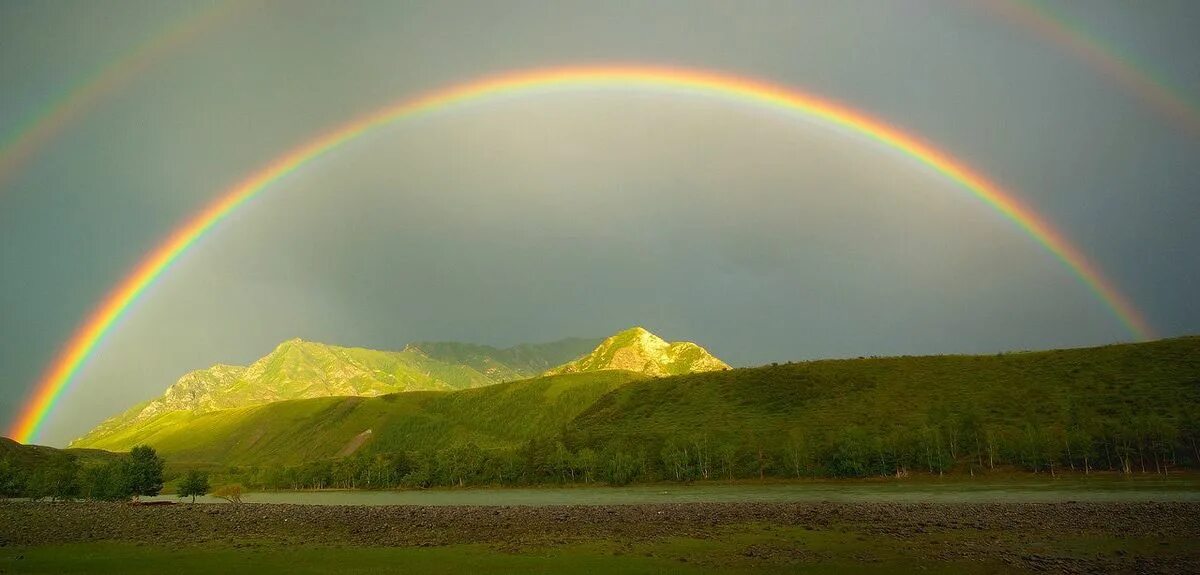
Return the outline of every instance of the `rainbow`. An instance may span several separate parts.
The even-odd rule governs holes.
[[[949,155],[888,124],[840,104],[777,85],[751,79],[707,71],[637,66],[597,66],[532,70],[502,74],[432,92],[393,104],[340,126],[288,152],[222,193],[220,197],[174,231],[126,276],[83,323],[52,362],[9,432],[13,438],[26,443],[36,438],[40,427],[81,367],[111,327],[170,266],[220,221],[276,182],[324,154],[381,126],[426,114],[492,98],[566,89],[622,88],[655,90],[712,96],[793,113],[853,132],[901,153],[942,174],[1007,217],[1059,259],[1116,314],[1137,338],[1150,338],[1152,330],[1132,305],[1077,248],[1017,198]]]
[[[1131,93],[1154,109],[1165,118],[1196,135],[1200,135],[1200,109],[1162,79],[1157,77],[1144,66],[1140,65],[1099,41],[1055,12],[1048,6],[1029,0],[992,0],[985,3],[986,7],[1002,17],[1025,27],[1077,57],[1103,74],[1113,79]]]
[[[131,50],[100,67],[59,97],[53,100],[23,121],[6,137],[0,140],[0,187],[41,148],[61,132],[74,120],[82,117],[87,110],[177,49],[184,45],[228,15],[236,4],[233,0],[227,1],[183,18],[137,45]]]

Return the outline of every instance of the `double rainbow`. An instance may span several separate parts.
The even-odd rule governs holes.
[[[111,327],[168,268],[221,220],[274,183],[314,159],[374,129],[404,119],[486,99],[556,90],[609,88],[644,89],[712,96],[773,109],[821,121],[860,135],[899,152],[942,174],[1010,219],[1068,267],[1138,338],[1150,338],[1152,331],[1146,321],[1103,274],[1060,233],[1011,194],[955,158],[886,123],[846,106],[789,88],[752,79],[699,70],[634,66],[593,66],[535,70],[508,73],[442,89],[386,107],[347,123],[288,152],[223,193],[216,201],[184,223],[151,253],[112,291],[78,329],[44,375],[9,434],[25,444],[36,438],[40,427],[79,370]]]

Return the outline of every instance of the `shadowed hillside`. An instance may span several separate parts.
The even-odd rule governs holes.
[[[860,475],[926,468],[938,472],[959,463],[987,468],[999,461],[1039,469],[1104,461],[1116,466],[1177,464],[1181,455],[1193,462],[1200,458],[1195,448],[1200,391],[1200,338],[1191,337],[1140,344],[981,356],[930,356],[817,361],[674,377],[633,383],[606,395],[573,421],[563,439],[569,447],[632,449],[636,446],[670,446],[681,451],[712,450],[738,451],[756,461],[762,450],[766,466],[796,474],[817,473]],[[850,468],[831,469],[830,460],[853,459]]]

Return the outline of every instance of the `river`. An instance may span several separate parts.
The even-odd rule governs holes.
[[[941,481],[929,480],[907,481],[835,481],[753,484],[726,484],[712,483],[639,485],[623,487],[453,488],[385,491],[348,490],[254,492],[243,495],[243,502],[330,505],[607,505],[653,503],[724,502],[797,502],[820,501],[846,502],[965,503],[1090,501],[1200,501],[1200,478],[1132,479],[1104,477],[1100,478],[1025,479],[1002,481],[956,479]],[[201,497],[196,502],[223,502],[211,497]],[[179,501],[174,496],[165,495],[153,499]]]

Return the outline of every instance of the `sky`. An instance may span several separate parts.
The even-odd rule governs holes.
[[[218,363],[247,364],[293,336],[334,344],[396,349],[413,340],[454,340],[499,345],[601,336],[638,324],[668,339],[695,341],[734,366],[816,358],[903,354],[976,353],[1106,344],[1134,337],[1071,272],[1012,222],[938,173],[863,137],[766,108],[712,98],[620,88],[499,98],[385,127],[303,167],[237,211],[177,262],[110,331],[48,419],[39,442],[62,446],[105,418],[160,393],[183,373]],[[916,135],[998,182],[1032,207],[1102,269],[1164,338],[1200,332],[1200,133],[1055,36],[1008,15],[1012,1],[849,1],[839,2],[247,2],[0,2],[0,134],[5,144],[34,118],[147,42],[153,49],[88,97],[54,133],[0,179],[0,424],[8,427],[63,344],[100,300],[172,230],[236,182],[292,148],[357,116],[430,90],[510,70],[582,64],[629,63],[711,70],[784,85],[842,103]],[[1124,58],[1200,115],[1200,4],[1188,0],[1045,2],[1104,53]],[[172,29],[188,29],[186,37],[155,45],[153,39]]]

